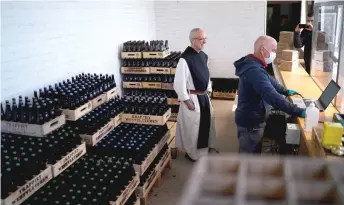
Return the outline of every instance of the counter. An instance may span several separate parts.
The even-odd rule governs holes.
[[[304,98],[318,99],[322,92],[322,91],[304,69],[302,66],[295,70],[291,72],[285,71],[280,71],[277,66],[273,65],[274,73],[277,80],[288,89],[291,89],[296,91],[303,95]],[[304,118],[298,118],[297,122],[299,125],[301,130],[301,134],[299,151],[299,155],[303,155],[313,157],[324,157],[322,153],[324,153],[323,150],[319,150],[319,143],[312,136],[312,132],[306,132],[304,129]],[[338,113],[338,110],[331,104],[325,111],[320,114],[320,121],[332,121],[333,115],[334,113]],[[323,125],[319,123],[319,127]]]

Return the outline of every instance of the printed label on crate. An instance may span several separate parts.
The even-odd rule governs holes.
[[[171,118],[170,116],[169,121],[175,121],[173,122],[177,121],[178,113],[171,113]]]
[[[78,159],[86,153],[86,147],[85,143],[83,143],[70,152],[60,160],[56,163],[53,166],[53,176],[55,177],[57,176],[72,164]]]
[[[121,67],[121,73],[124,74],[150,74],[150,67]]]
[[[157,178],[158,172],[156,169],[154,169],[151,174],[146,181],[143,186],[141,186],[137,187],[136,191],[135,191],[137,195],[141,198],[143,198],[149,190],[153,184],[156,178]]]
[[[92,109],[93,109],[101,105],[106,102],[106,96],[107,98],[106,94],[102,94],[92,100],[91,103],[92,101]]]
[[[53,178],[52,174],[52,170],[51,166],[48,166],[47,168],[38,175],[36,176],[31,180],[11,194],[4,200],[5,204],[6,205],[18,205],[25,201],[28,198],[49,181]]]
[[[113,120],[114,127],[117,127],[121,122],[121,114],[118,114]]]
[[[117,92],[116,91],[116,87],[113,88],[105,93],[106,97],[106,101],[108,101],[116,96]]]
[[[140,82],[123,82],[123,88],[142,88],[142,83]]]
[[[157,145],[157,152],[159,153],[160,151],[167,142],[168,138],[169,140],[170,135],[170,131],[167,131],[163,138],[161,139]]]
[[[179,105],[180,103],[178,99],[176,98],[168,98],[168,104],[171,105]]]
[[[213,93],[213,97],[226,98],[234,99],[236,95],[236,92],[231,92],[233,93],[229,92],[218,92],[214,91]]]
[[[173,85],[173,83],[161,83],[161,88],[167,90],[174,90]]]
[[[136,175],[126,188],[118,198],[116,201],[110,201],[110,205],[122,205],[126,203],[128,199],[133,193],[139,184],[139,181],[140,179],[138,175]]]
[[[150,69],[150,73],[153,74],[170,74],[170,68],[162,67],[151,67]]]
[[[68,120],[75,121],[79,119],[81,117],[88,113],[92,110],[92,103],[91,101],[81,106],[74,110],[63,109],[63,113],[66,115],[66,119]]]
[[[58,117],[42,125],[34,124],[21,123],[17,122],[1,121],[1,131],[7,133],[19,134],[23,135],[39,137],[43,137],[47,134],[51,132],[65,124],[66,120],[66,118],[64,114],[63,114]]]
[[[143,58],[163,58],[167,57],[170,53],[169,51],[164,51],[162,52],[143,52],[142,55],[143,53]]]
[[[111,121],[102,128],[96,133],[92,135],[80,135],[82,139],[86,142],[87,145],[91,145],[93,146],[97,143],[104,137],[114,128],[113,121],[112,119]]]
[[[121,58],[140,58],[142,57],[142,53],[140,52],[121,52]]]
[[[171,109],[170,109],[162,116],[144,115],[131,114],[127,114],[125,113],[121,115],[122,121],[122,122],[127,123],[134,123],[143,124],[158,125],[162,125],[166,123],[171,114]]]
[[[162,84],[163,83],[151,82],[143,82],[142,85],[143,88],[159,89],[161,88]]]

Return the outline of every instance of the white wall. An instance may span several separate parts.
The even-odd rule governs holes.
[[[119,69],[120,65],[119,56],[119,47],[123,41],[136,39],[148,40],[155,39],[154,2],[107,1],[95,2],[84,1],[68,2],[49,2],[39,1],[35,2],[25,1],[20,2],[16,1],[8,2],[1,1],[1,7],[2,29],[1,36],[1,101],[7,100],[20,94],[32,96],[34,89],[54,83],[81,72],[104,73],[115,73],[117,83],[121,86]]]
[[[211,61],[210,68],[212,77],[237,77],[234,75],[235,69],[232,63],[239,58],[249,53],[253,52],[253,43],[258,36],[265,35],[266,1],[160,1],[155,3],[156,19],[156,27],[157,31],[156,35],[158,39],[168,39],[171,50],[176,50],[183,51],[189,44],[188,36],[191,29],[197,27],[203,28],[207,34],[208,40],[205,51],[209,56]]]

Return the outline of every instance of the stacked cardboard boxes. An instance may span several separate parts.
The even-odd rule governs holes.
[[[328,50],[319,50],[315,51],[313,60],[312,61],[313,68],[314,68],[320,71],[325,72],[332,72],[333,64],[333,62],[331,58],[331,52]]]
[[[280,62],[280,66],[279,69],[285,71],[291,71],[298,68],[299,64],[299,52],[296,50],[283,50],[282,53]]]
[[[277,50],[275,64],[280,64],[281,56],[282,58],[282,51],[284,50],[288,50],[293,49],[293,40],[294,34],[293,32],[283,31],[281,33],[280,31],[279,41],[277,45]]]

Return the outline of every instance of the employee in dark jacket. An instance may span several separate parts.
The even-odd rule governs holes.
[[[261,153],[261,141],[265,126],[265,121],[269,114],[271,106],[292,115],[300,117],[305,117],[305,109],[298,108],[297,106],[289,102],[284,96],[288,96],[296,94],[298,93],[295,91],[286,89],[267,73],[265,69],[268,64],[272,63],[276,55],[277,45],[276,40],[269,36],[261,36],[256,41],[254,45],[254,53],[241,58],[234,63],[236,69],[235,74],[239,77],[238,104],[235,113],[235,120],[237,127],[237,131],[239,142],[239,152],[250,153]]]
[[[311,64],[311,59],[312,39],[312,34],[313,28],[314,14],[313,12],[309,12],[307,15],[307,24],[306,22],[307,27],[302,30],[300,33],[301,29],[299,25],[299,24],[296,26],[294,34],[294,47],[297,48],[302,48],[304,45],[304,60],[307,73],[310,74]]]

